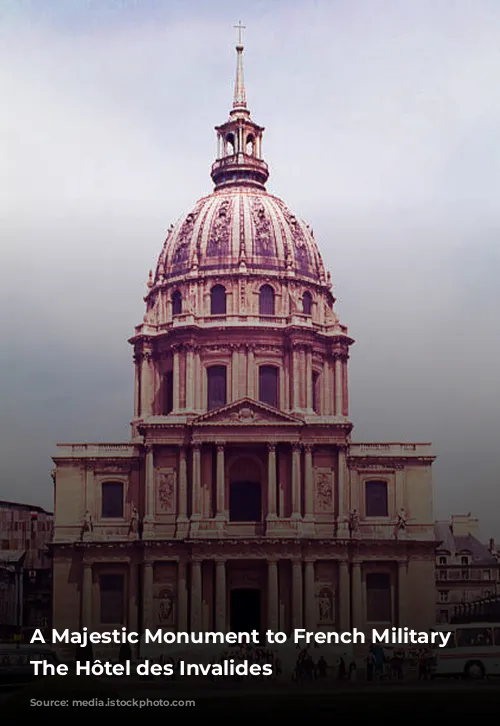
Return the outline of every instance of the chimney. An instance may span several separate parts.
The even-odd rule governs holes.
[[[490,538],[489,543],[489,549],[491,553],[495,553],[495,540],[492,538]]]

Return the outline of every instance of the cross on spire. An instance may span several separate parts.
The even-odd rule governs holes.
[[[246,26],[242,25],[241,20],[240,20],[238,24],[238,25],[233,26],[233,28],[238,30],[238,46],[242,46],[243,43],[242,32],[245,28],[246,30]]]

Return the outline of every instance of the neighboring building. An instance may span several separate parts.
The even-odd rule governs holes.
[[[211,169],[215,192],[201,199],[188,215],[170,228],[154,274],[150,274],[144,319],[132,338],[135,366],[135,399],[131,442],[114,444],[60,444],[55,458],[54,621],[60,629],[85,624],[95,629],[124,624],[131,629],[150,627],[230,630],[365,627],[398,623],[426,627],[435,621],[435,548],[431,466],[435,457],[428,443],[352,443],[348,398],[348,358],[353,341],[335,313],[332,288],[311,229],[265,188],[269,170],[262,156],[263,129],[250,118],[243,85],[242,46],[238,46],[234,102],[228,121],[217,128],[218,156]]]
[[[468,610],[472,602],[492,598],[497,594],[500,580],[500,559],[496,553],[494,541],[490,540],[488,547],[478,539],[479,521],[469,515],[453,515],[450,521],[436,522],[436,538],[438,542],[436,553],[436,590],[437,602],[436,606],[437,622],[444,623],[450,622],[456,613]]]
[[[53,514],[40,507],[12,502],[0,501],[0,637],[7,636],[16,630],[44,626],[50,622],[51,616],[52,565],[48,545],[52,537]]]

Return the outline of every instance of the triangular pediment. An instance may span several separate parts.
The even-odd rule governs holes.
[[[303,425],[302,420],[294,416],[282,412],[268,405],[248,398],[244,398],[210,411],[197,417],[193,422],[194,425],[201,424],[254,425],[276,424],[296,425]]]

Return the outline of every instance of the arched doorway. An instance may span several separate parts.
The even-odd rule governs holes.
[[[255,459],[246,457],[236,460],[229,470],[229,522],[262,522],[262,497],[261,468]]]

